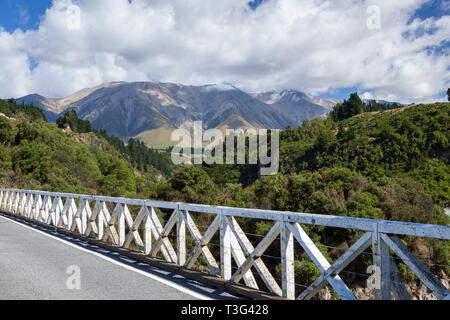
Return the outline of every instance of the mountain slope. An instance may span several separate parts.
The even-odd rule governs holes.
[[[323,117],[332,109],[335,104],[339,102],[338,100],[330,99],[325,99],[315,98],[294,90],[285,90],[280,92],[272,91],[256,94],[254,96],[261,101],[270,105],[281,114],[294,120],[294,127],[301,125],[302,121],[306,119],[310,119],[316,117]]]
[[[315,98],[307,96],[299,92],[289,91],[283,92],[275,102],[264,98],[269,94],[261,94],[251,95],[231,85],[218,85],[190,86],[170,83],[148,82],[112,82],[81,90],[71,96],[61,99],[51,99],[35,94],[18,99],[19,103],[31,103],[42,108],[49,121],[53,121],[68,109],[75,109],[81,118],[90,120],[95,129],[105,129],[109,132],[125,140],[131,137],[143,138],[146,143],[151,145],[153,141],[153,133],[158,132],[155,142],[171,144],[170,139],[170,132],[178,128],[192,129],[194,121],[202,121],[204,129],[217,128],[224,130],[228,128],[236,129],[240,128],[245,129],[250,128],[283,129],[287,126],[297,127],[302,120],[325,115],[336,101]]]

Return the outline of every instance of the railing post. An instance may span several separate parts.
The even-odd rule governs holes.
[[[22,210],[22,215],[26,217],[28,217],[28,208],[29,194],[26,192],[23,193]]]
[[[0,209],[3,210],[3,203],[4,195],[5,191],[1,190],[0,191]]]
[[[54,198],[53,203],[50,211],[51,219],[52,222],[55,227],[57,227],[59,223],[60,218],[60,208],[59,204],[60,198],[59,196],[55,197]]]
[[[98,211],[97,222],[97,230],[98,228],[97,236],[100,241],[103,238],[104,234],[104,221],[105,219],[103,211],[104,210],[104,206],[106,206],[106,204],[102,201],[100,201],[99,212]]]
[[[16,208],[15,209],[15,213],[20,216],[21,214],[22,216],[21,208],[22,210],[22,205],[23,193],[21,192],[18,193]]]
[[[74,214],[76,214],[76,210],[73,209],[76,208],[75,203],[75,199],[70,197],[71,198],[66,198],[66,202],[68,202],[68,204],[65,212],[64,217],[66,217],[66,221],[67,223],[65,227],[66,229],[71,230],[72,226],[72,224],[74,221]]]
[[[11,195],[11,191],[7,191],[4,202],[4,208],[5,212],[8,212],[9,204]]]
[[[26,216],[25,212],[25,208],[26,202],[25,204],[26,198],[26,194],[25,192],[21,192],[21,196],[19,202],[19,214],[22,216]]]
[[[11,191],[7,190],[9,191],[6,191],[6,193],[4,197],[3,206],[3,210],[6,212],[8,212],[8,208],[10,196]]]
[[[17,209],[18,192],[14,192],[13,194],[14,194],[13,198],[12,205],[11,213],[13,214],[17,214]]]
[[[284,221],[284,217],[282,223],[281,221],[280,240],[282,275],[282,297],[290,299],[295,299],[295,284],[294,261],[294,243],[293,236],[292,232],[288,229],[287,224],[288,222]]]
[[[177,204],[177,224],[176,228],[177,244],[177,264],[181,266],[185,264],[186,260],[186,225],[182,215],[184,214],[180,211],[180,206],[181,205]]]
[[[121,209],[120,209],[118,217],[118,237],[119,245],[121,248],[124,244],[125,242],[126,231],[125,233],[125,213],[124,215],[125,206],[124,204],[120,204]]]
[[[7,208],[8,204],[10,191],[6,191],[4,194],[4,198],[2,202],[2,209],[6,212],[7,212]]]
[[[13,214],[13,202],[14,194],[16,194],[12,191],[11,191],[8,199],[7,210],[8,213]]]
[[[143,238],[144,244],[144,251],[145,255],[149,255],[151,251],[152,247],[152,239],[151,218],[151,214],[147,207],[144,203],[144,210],[147,212],[144,222]],[[153,210],[153,208],[150,209]]]
[[[44,222],[47,224],[51,224],[52,218],[51,211],[52,205],[50,196],[46,195],[44,198],[44,202],[42,208],[41,207],[42,215],[44,218]]]
[[[379,231],[379,225],[383,221],[374,223],[374,229],[372,237],[373,263],[376,267],[376,271],[375,275],[376,277],[375,300],[391,300],[391,260],[389,247],[381,238],[381,234]]]
[[[11,213],[11,205],[12,195],[12,191],[8,191],[8,193],[5,205],[5,210],[7,213]]]
[[[39,217],[41,217],[42,222],[47,223],[46,207],[47,205],[48,199],[48,195],[44,195],[43,197],[43,201],[39,207],[38,209],[39,211]]]
[[[6,190],[3,195],[2,202],[2,210],[6,212],[7,202],[9,195],[9,191]]]
[[[6,205],[6,201],[8,194],[8,190],[7,192],[6,190],[2,192],[1,208],[4,212],[5,210]]]
[[[19,204],[20,192],[16,192],[15,195],[14,200],[14,202],[13,206],[14,204],[13,213],[17,215],[18,215],[18,208]]]
[[[89,200],[80,199],[79,204],[80,207],[81,205],[81,212],[80,216],[81,220],[81,234],[85,234],[87,229],[87,215],[86,204],[88,201]]]
[[[26,210],[25,212],[26,206],[26,193],[24,192],[21,193],[20,202],[20,207],[19,211],[20,215],[25,216],[26,216]]]
[[[33,200],[32,213],[32,218],[38,221],[42,220],[41,219],[40,214],[40,207],[42,204],[41,196],[39,195],[35,195]]]
[[[8,203],[9,201],[10,191],[6,191],[4,195],[3,205],[2,209],[6,211],[4,212],[7,212]]]
[[[32,215],[32,211],[33,197],[31,193],[28,193],[26,197],[25,208],[25,216],[30,217],[28,218],[33,218]]]
[[[12,214],[14,214],[13,209],[14,209],[14,205],[15,195],[16,194],[13,190],[10,194],[8,206],[8,212]]]
[[[14,202],[15,192],[13,191],[11,191],[8,201],[8,208],[7,206],[8,213],[13,214],[14,214],[13,210],[14,206],[13,204]]]
[[[221,277],[226,280],[230,280],[232,275],[231,264],[231,231],[230,227],[226,221],[226,217],[221,209],[220,214],[220,263]]]

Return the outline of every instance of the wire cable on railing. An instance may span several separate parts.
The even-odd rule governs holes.
[[[296,286],[301,287],[306,289],[307,287],[308,289],[308,286],[296,283],[295,284]],[[272,276],[273,279],[277,280],[281,283],[282,281],[283,280],[277,277]],[[254,273],[256,274],[252,274],[256,277],[257,277],[261,279],[261,277],[258,273]],[[236,272],[239,268],[232,266],[231,268],[232,270],[236,270]]]
[[[393,258],[393,259],[404,263],[403,259],[397,256],[391,255],[393,254],[388,255],[380,254],[375,254],[379,257],[389,257]],[[450,265],[441,264],[429,262],[426,262],[422,261],[423,264],[433,266],[437,266],[441,267],[450,268]],[[375,253],[371,252],[364,251],[360,253],[362,254],[372,256]]]
[[[391,279],[391,283],[397,284],[403,286],[407,286],[412,289],[416,289],[418,290],[423,288],[413,284],[409,283],[394,281],[396,280]],[[362,277],[369,278],[373,276],[373,275],[349,271],[343,270],[339,273],[351,274],[352,275],[357,275]]]
[[[302,242],[306,245],[312,245],[329,249],[333,249],[341,251],[345,251],[344,252],[348,250],[348,248],[337,247],[335,246],[325,245],[320,243],[308,242]],[[447,268],[450,268],[450,265],[441,264],[430,262],[422,262],[425,264],[431,266],[435,266]],[[389,256],[398,261],[403,262],[403,261],[404,260],[399,257],[392,255]],[[361,254],[372,256],[373,256],[373,252],[362,251]],[[246,233],[244,232],[245,235],[250,235],[257,236],[262,238],[266,237],[264,236],[250,233]],[[377,254],[380,257],[385,257],[385,255]]]
[[[346,251],[349,249],[347,248],[340,248],[340,247],[324,245],[319,243],[309,242],[304,242],[304,244],[308,245],[312,245],[320,247],[324,247],[330,249],[336,249],[342,251]],[[429,262],[422,262],[425,264],[431,266],[436,266],[446,268],[450,268],[450,265],[440,264]],[[261,257],[265,257],[267,258],[281,260],[281,257],[278,257],[265,254],[262,254]],[[362,251],[361,254],[372,256],[373,256],[373,252]],[[400,258],[396,256],[392,255],[389,256],[400,262],[404,261]],[[266,237],[265,236],[253,234],[251,233],[245,233],[243,234],[257,236],[262,238]],[[216,247],[220,247],[220,244],[217,244],[211,242],[207,244]],[[172,239],[176,239],[176,235],[169,234],[168,236],[172,238]],[[207,229],[210,227],[203,226],[199,226]],[[384,257],[384,255],[378,254],[378,256],[383,257]]]
[[[367,279],[371,277],[372,275],[355,272],[342,270],[344,271],[339,272],[342,273],[348,274],[361,276]],[[396,284],[403,285],[407,285],[409,288],[418,290],[424,288],[408,283],[409,284],[402,283],[404,282],[399,282],[392,280],[391,281],[391,282]],[[309,288],[309,286],[300,284],[299,283],[295,283],[296,286],[304,288]],[[275,280],[282,281],[280,278],[272,276]],[[261,278],[262,277],[258,274],[253,275],[256,276],[259,278]],[[233,270],[238,270],[238,268],[236,267],[232,267]]]

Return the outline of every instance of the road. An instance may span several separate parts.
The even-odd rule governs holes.
[[[83,243],[79,241],[27,223],[4,216],[0,214],[0,300],[20,300],[24,299],[39,300],[187,300],[210,299],[236,299],[232,295],[165,271],[157,269],[131,259],[89,244]]]

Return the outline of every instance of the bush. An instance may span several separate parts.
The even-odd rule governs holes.
[[[31,144],[27,142],[23,142],[13,153],[12,160],[12,165],[15,170],[21,173],[26,175],[30,174],[33,178],[43,183],[47,182],[50,171],[52,166],[50,160],[49,154],[49,150],[47,146],[36,144]]]
[[[15,131],[9,121],[2,117],[0,117],[0,142],[3,144],[10,144],[15,142]]]
[[[321,274],[320,270],[318,268],[311,260],[307,259],[303,259],[299,260],[297,258],[294,262],[294,269],[295,279],[296,283],[306,285],[311,283],[317,279]],[[275,269],[278,277],[281,278],[281,264],[278,264]]]
[[[135,178],[132,171],[123,160],[116,159],[112,159],[110,163],[108,163],[107,167],[103,167],[103,175],[99,181],[100,186],[100,190],[103,194],[107,195],[116,196],[124,196],[128,193],[136,193],[136,183]]]
[[[328,197],[321,191],[317,191],[313,193],[309,199],[309,203],[308,210],[309,212],[318,213],[327,213],[330,209],[330,201]]]
[[[175,171],[168,182],[172,189],[179,192],[184,198],[186,202],[215,204],[217,194],[217,187],[205,171],[198,167],[192,166],[183,166]]]

